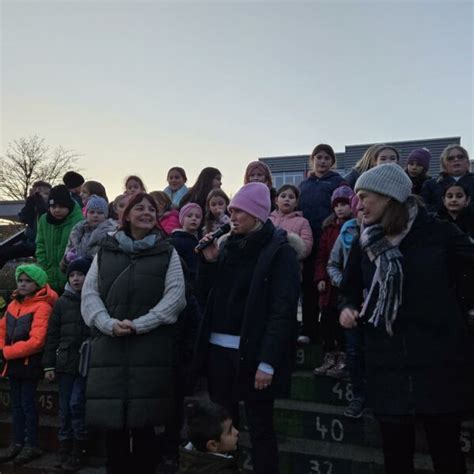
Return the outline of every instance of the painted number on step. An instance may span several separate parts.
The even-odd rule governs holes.
[[[246,451],[244,451],[244,458],[242,466],[244,470],[251,471],[253,472],[253,465],[252,465],[250,452]]]
[[[348,402],[352,402],[353,398],[352,384],[348,383],[344,384],[340,382],[338,382],[332,387],[332,392],[337,396],[338,400],[344,400]]]
[[[321,439],[325,440],[328,435],[332,441],[341,442],[344,437],[344,429],[343,425],[341,421],[337,419],[332,419],[328,426],[322,422],[319,416],[316,417],[316,427],[317,431],[321,433]]]
[[[296,353],[296,364],[299,365],[304,365],[305,361],[305,353],[304,349],[298,349]]]
[[[469,431],[465,430],[462,430],[460,436],[461,446],[462,452],[466,453],[471,451],[472,445],[471,435]]]
[[[40,407],[44,410],[49,411],[53,408],[53,399],[52,395],[41,394],[38,399]]]
[[[323,474],[332,474],[333,472],[333,466],[332,462],[328,461],[324,461],[312,460],[310,462],[310,473]]]
[[[4,407],[9,407],[10,405],[10,393],[8,392],[0,392],[0,405]]]

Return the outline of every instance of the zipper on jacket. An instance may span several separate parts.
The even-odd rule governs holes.
[[[414,396],[413,379],[412,375],[407,375],[408,381],[408,391],[411,396],[411,400],[410,401],[412,405],[410,409],[411,413],[413,414],[415,413],[414,400]],[[402,337],[402,342],[403,350],[405,358],[405,362],[409,361],[408,360],[408,352],[407,348],[406,339],[405,337]]]

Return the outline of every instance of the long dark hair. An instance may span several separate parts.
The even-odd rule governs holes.
[[[206,201],[205,214],[204,221],[204,225],[206,232],[210,232],[213,225],[216,219],[210,210],[209,205],[210,200],[215,197],[221,197],[225,201],[226,205],[226,209],[225,214],[229,215],[227,209],[229,205],[230,201],[229,197],[227,195],[223,190],[219,189],[214,189],[209,192]]]
[[[200,173],[195,183],[188,191],[183,197],[180,202],[180,209],[185,204],[189,202],[193,202],[199,204],[203,210],[206,204],[206,200],[209,193],[213,188],[213,180],[218,176],[222,175],[220,171],[216,168],[210,167],[205,167]]]
[[[131,237],[131,226],[130,221],[127,220],[132,208],[139,203],[145,198],[155,209],[156,223],[156,227],[160,232],[163,237],[164,232],[159,222],[159,218],[158,213],[157,204],[153,196],[147,193],[137,193],[130,199],[124,211],[122,221],[120,225],[119,230],[123,230],[127,235]]]

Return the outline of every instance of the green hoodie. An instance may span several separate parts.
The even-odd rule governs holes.
[[[68,277],[60,270],[60,263],[63,257],[70,233],[75,224],[84,219],[80,206],[76,204],[72,210],[62,222],[56,224],[52,224],[47,221],[47,213],[42,215],[39,220],[38,224],[36,240],[36,255],[37,262],[46,272],[48,276],[48,282],[53,289],[58,293],[62,293]]]

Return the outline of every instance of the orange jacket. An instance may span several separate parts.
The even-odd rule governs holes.
[[[48,322],[54,304],[58,298],[58,294],[47,285],[32,296],[24,299],[19,299],[16,291],[13,295],[13,299],[7,308],[4,317],[0,319],[0,347],[3,351],[3,358],[7,361],[17,359],[27,358],[40,352],[44,346],[47,332]],[[7,364],[2,374],[7,375]],[[24,364],[27,365],[29,361],[25,360]]]

